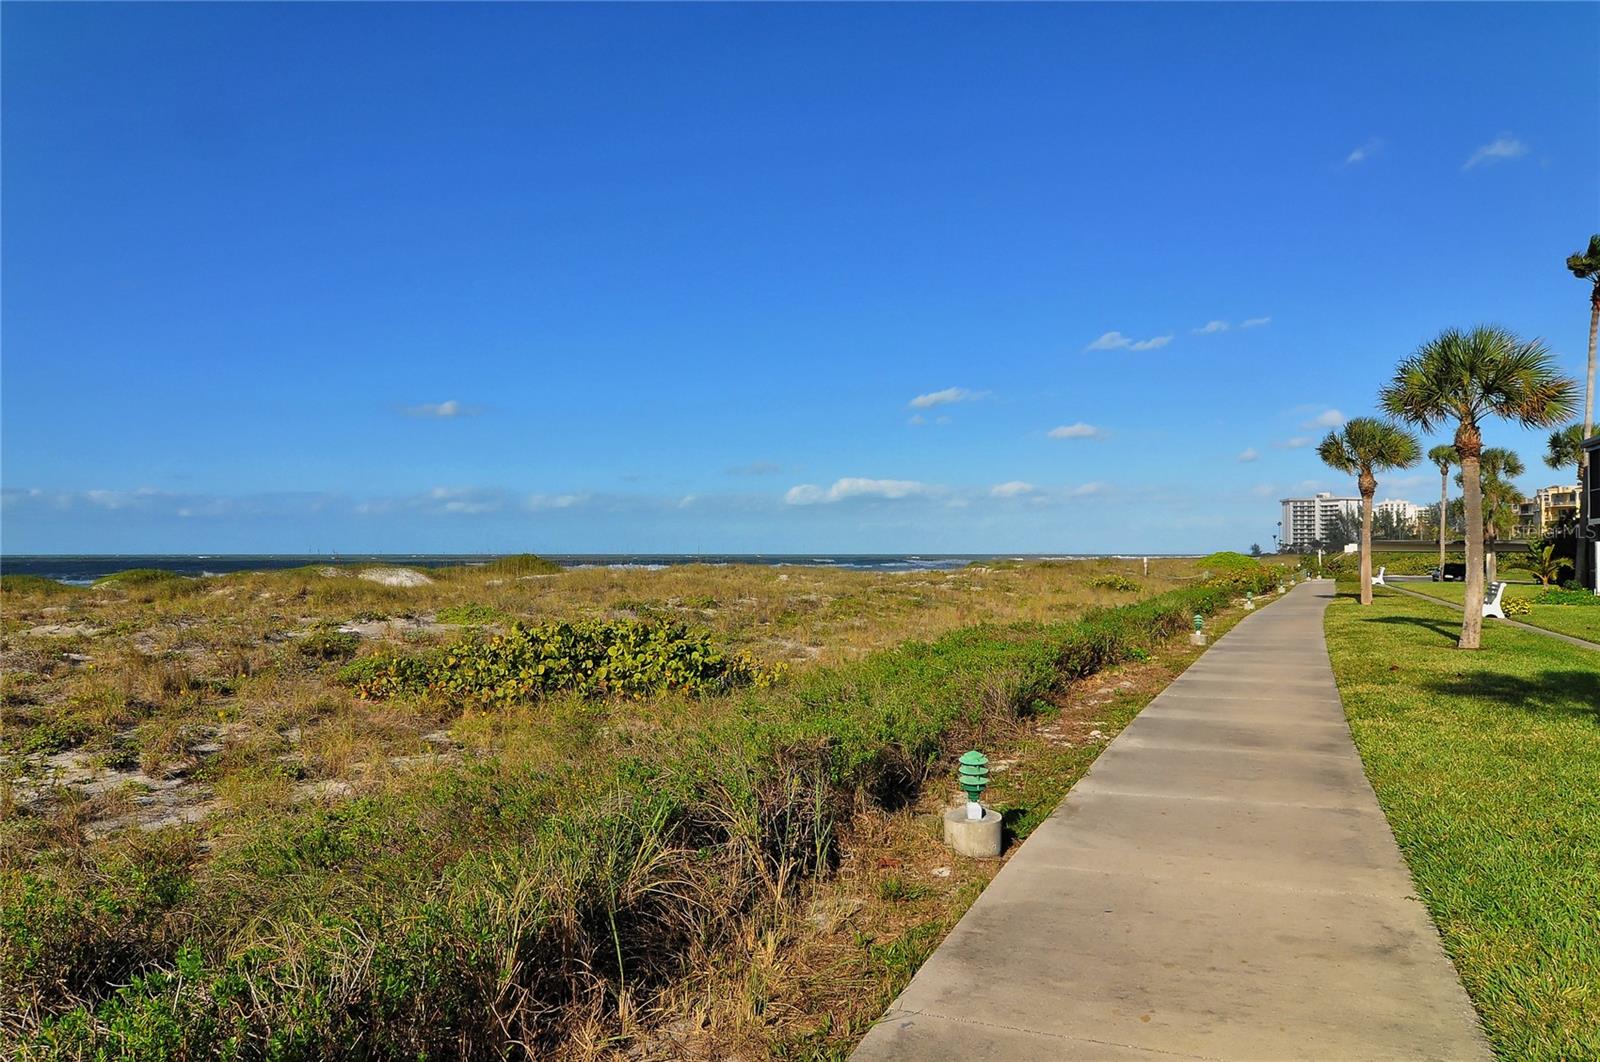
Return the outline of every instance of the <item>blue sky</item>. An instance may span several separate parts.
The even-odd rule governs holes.
[[[1578,377],[1588,336],[1586,291],[1561,265],[1600,223],[1600,6],[1566,5],[799,6],[7,5],[3,8],[3,547],[5,551],[1187,551],[1270,543],[1284,493],[1347,488],[1306,446],[1341,417],[1367,413],[1395,361],[1444,326],[1494,321],[1543,338]],[[1488,434],[1536,466],[1525,488],[1568,479],[1537,466],[1540,436],[1497,425]],[[1423,467],[1380,484],[1380,495],[1432,499],[1437,477]]]

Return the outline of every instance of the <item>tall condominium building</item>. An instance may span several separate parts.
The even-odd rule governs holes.
[[[1280,541],[1284,548],[1306,548],[1316,542],[1325,540],[1327,527],[1338,513],[1360,514],[1360,501],[1359,497],[1336,497],[1329,492],[1321,492],[1310,498],[1281,499],[1282,519]]]
[[[1394,520],[1402,527],[1408,529],[1414,529],[1419,515],[1423,507],[1409,501],[1400,499],[1387,499],[1376,503],[1374,507],[1375,517],[1386,513],[1391,514]]]
[[[1519,507],[1518,532],[1525,535],[1538,535],[1548,530],[1556,521],[1564,516],[1576,516],[1579,506],[1580,488],[1575,484],[1550,486],[1537,489],[1533,498],[1525,501]]]

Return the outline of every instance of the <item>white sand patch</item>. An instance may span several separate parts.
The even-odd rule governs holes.
[[[418,587],[433,584],[433,579],[418,571],[401,568],[371,568],[360,571],[359,578],[388,586],[401,587]]]

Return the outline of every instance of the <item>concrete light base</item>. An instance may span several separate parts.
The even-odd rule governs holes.
[[[1208,645],[1206,633],[1199,631],[1191,633],[1190,640],[1191,644],[1198,646],[1203,646]]]
[[[955,853],[973,858],[995,858],[1000,855],[1002,846],[1002,815],[986,807],[981,820],[968,820],[965,806],[946,810],[944,817],[944,841]]]

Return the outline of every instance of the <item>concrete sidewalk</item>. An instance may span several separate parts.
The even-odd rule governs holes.
[[[1321,619],[1335,584],[1323,581],[1303,584],[1226,634],[1135,719],[999,874],[854,1054],[855,1060],[1230,1059],[1487,1059],[1491,1057],[1472,1008],[1420,901],[1351,741],[1325,649]]]

